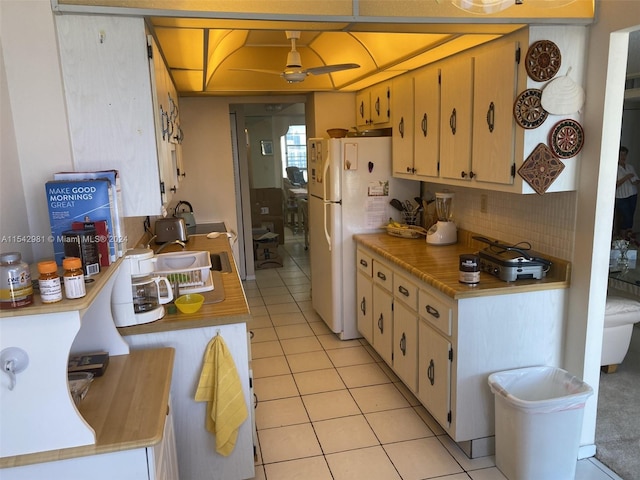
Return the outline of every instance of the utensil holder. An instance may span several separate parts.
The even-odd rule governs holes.
[[[403,211],[401,212],[402,218],[404,223],[408,225],[416,225],[418,215],[418,211]]]

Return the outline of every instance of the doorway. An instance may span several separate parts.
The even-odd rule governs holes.
[[[244,251],[246,258],[247,278],[252,277],[259,262],[254,258],[253,245],[253,234],[264,230],[277,234],[279,238],[278,248],[282,248],[288,236],[293,234],[292,229],[287,227],[285,192],[286,168],[291,162],[291,166],[301,166],[300,162],[306,158],[306,137],[302,141],[300,133],[305,127],[305,104],[301,102],[283,103],[247,103],[230,105],[230,111],[236,116],[232,125],[241,144],[238,148],[238,167],[235,172],[240,191],[240,197],[246,205],[242,207],[243,215],[238,220],[245,235]],[[270,262],[269,268],[278,262]],[[307,170],[305,161],[302,169]],[[292,129],[291,125],[299,128]]]
[[[638,402],[632,401],[629,409],[622,398],[623,393],[636,401],[640,393],[640,384],[636,381],[640,370],[640,357],[637,353],[640,342],[640,329],[637,324],[634,329],[632,346],[618,372],[609,374],[601,373],[600,378],[595,440],[596,448],[596,458],[620,475],[625,478],[636,478],[640,470],[640,463],[637,459],[637,446],[640,439],[640,428],[635,420],[637,413],[633,407]],[[636,134],[640,125],[640,72],[640,29],[628,33],[627,77],[623,107],[619,144],[627,146],[630,152],[628,160],[636,169],[640,168],[640,140]],[[615,31],[611,36],[612,45],[617,41],[623,41],[620,37],[621,33]],[[639,290],[627,292],[640,300]],[[610,75],[606,83],[620,84]],[[605,152],[608,156],[617,158],[617,149],[612,156],[610,152]],[[622,384],[627,385],[622,389],[615,387]],[[633,226],[640,225],[637,219]]]

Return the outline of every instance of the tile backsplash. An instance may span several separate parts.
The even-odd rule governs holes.
[[[530,243],[533,250],[566,260],[571,261],[573,253],[576,210],[576,192],[549,193],[544,195],[520,195],[469,188],[447,187],[446,189],[455,193],[453,205],[453,217],[458,227],[479,234],[488,236],[510,244],[526,241]],[[435,192],[443,190],[443,186],[423,183],[423,191]],[[483,196],[486,196],[486,212],[481,211]]]

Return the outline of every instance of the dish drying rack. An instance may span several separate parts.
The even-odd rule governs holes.
[[[155,256],[156,262],[155,269],[155,273],[166,277],[172,285],[177,281],[181,294],[192,293],[196,293],[210,291],[214,289],[211,273],[211,261],[209,252],[203,251],[196,251],[194,252],[175,252],[159,254]]]

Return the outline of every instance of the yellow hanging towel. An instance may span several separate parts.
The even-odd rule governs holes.
[[[216,451],[220,454],[226,456],[230,455],[235,446],[240,425],[248,418],[248,412],[243,393],[241,384],[234,361],[222,337],[218,333],[209,343],[205,351],[202,371],[194,399],[199,402],[207,401],[207,411],[205,424],[208,431],[216,436]]]

